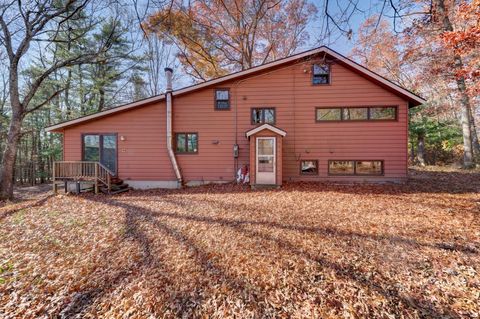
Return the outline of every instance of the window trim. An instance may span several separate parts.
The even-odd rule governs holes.
[[[332,160],[328,160],[328,164],[327,169],[328,176],[334,176],[355,177],[373,177],[384,176],[385,174],[385,162],[384,160],[374,159],[359,159],[355,160],[349,159],[336,159]],[[357,174],[356,170],[357,162],[367,162],[369,161],[373,162],[376,161],[381,162],[381,174]],[[339,174],[331,173],[330,170],[330,164],[331,162],[335,162],[337,161],[349,161],[354,162],[353,169],[354,169],[353,174]]]
[[[307,176],[315,176],[319,175],[319,163],[318,159],[302,159],[301,161],[300,159],[300,164],[299,169],[300,175]],[[306,161],[316,162],[316,172],[312,173],[308,172],[303,172],[302,169],[302,162],[303,162]]]
[[[193,155],[198,154],[199,150],[199,136],[198,132],[175,132],[174,135],[174,146],[175,154],[188,155]],[[187,135],[190,134],[196,134],[197,136],[197,150],[194,152],[189,152],[188,149],[188,140]],[[178,142],[177,136],[180,134],[184,134],[185,136],[185,148],[187,151],[182,152],[177,150],[177,140]]]
[[[329,106],[315,107],[314,114],[314,118],[316,123],[335,123],[342,122],[346,123],[351,122],[399,122],[399,105],[359,105],[357,106]],[[395,119],[371,119],[371,108],[395,108]],[[343,110],[349,108],[368,108],[367,115],[367,119],[356,119],[352,120],[344,119],[344,112]],[[319,120],[317,117],[317,109],[340,109],[341,119],[339,120]]]
[[[261,125],[266,124],[275,125],[276,123],[276,117],[277,113],[276,112],[276,107],[251,107],[250,110],[250,115],[251,125]],[[262,117],[262,121],[259,123],[255,123],[253,120],[253,110],[270,110],[270,109],[274,111],[274,119],[273,123],[269,123],[265,122],[265,117],[263,113]]]
[[[331,62],[318,63],[314,62],[311,66],[311,77],[310,82],[312,86],[325,86],[332,85],[332,67],[333,63]],[[315,77],[314,70],[314,65],[318,64],[329,65],[328,83],[314,83],[314,75]]]
[[[229,111],[231,108],[231,97],[230,88],[215,88],[214,91],[214,110],[219,111]],[[217,105],[217,91],[228,91],[228,103],[229,107],[227,108],[218,108]],[[218,100],[221,101],[226,101],[224,100]]]
[[[116,138],[116,171],[114,176],[118,176],[119,168],[119,164],[118,160],[119,154],[118,156],[119,150],[118,146],[119,144],[118,133],[104,132],[106,133],[98,132],[88,132],[86,133],[81,133],[81,161],[84,161],[84,151],[85,146],[84,143],[84,137],[88,135],[98,135],[99,137],[99,161],[98,162],[100,163],[101,150],[103,147],[103,140],[100,136],[115,136]]]

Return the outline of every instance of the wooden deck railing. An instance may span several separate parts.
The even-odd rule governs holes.
[[[52,176],[54,191],[56,194],[57,190],[57,185],[56,181],[66,181],[70,180],[75,181],[91,181],[94,185],[95,193],[98,193],[99,187],[99,182],[105,185],[110,192],[111,188],[111,179],[115,174],[99,162],[89,161],[62,161],[53,163]]]

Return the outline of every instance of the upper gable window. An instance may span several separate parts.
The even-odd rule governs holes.
[[[230,108],[230,96],[229,89],[216,89],[215,92],[215,109],[220,110],[229,110]]]
[[[328,64],[313,64],[313,69],[312,84],[317,85],[325,84],[329,84],[330,82],[330,65]]]
[[[253,108],[252,110],[252,114],[251,123],[254,124],[262,124],[266,123],[271,124],[275,124],[275,108]]]

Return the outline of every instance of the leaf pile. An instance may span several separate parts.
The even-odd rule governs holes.
[[[270,317],[315,318],[419,318],[424,317],[477,318],[480,311],[480,195],[480,175],[452,171],[413,171],[411,181],[403,185],[339,185],[323,183],[291,183],[278,190],[252,190],[242,186],[220,185],[174,190],[135,191],[118,196],[93,195],[48,197],[38,205],[16,209],[6,206],[0,209],[0,318],[95,318],[99,317],[140,318],[176,317],[249,318]]]

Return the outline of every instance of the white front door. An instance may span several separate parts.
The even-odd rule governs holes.
[[[276,184],[276,137],[256,137],[256,184]]]

